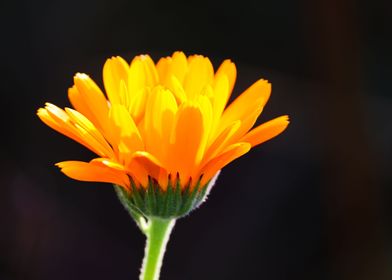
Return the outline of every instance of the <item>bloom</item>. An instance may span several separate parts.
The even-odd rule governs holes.
[[[83,145],[99,156],[89,162],[75,161],[65,161],[57,164],[63,173],[76,180],[114,183],[131,192],[133,183],[138,189],[147,189],[151,180],[165,192],[170,184],[173,184],[176,177],[180,189],[196,185],[205,186],[218,171],[230,162],[248,152],[251,148],[272,138],[284,131],[288,124],[288,116],[281,116],[260,125],[252,129],[270,96],[271,86],[266,80],[258,80],[227,106],[236,78],[236,66],[229,60],[225,60],[215,72],[209,58],[199,55],[186,56],[181,52],[175,52],[172,56],[161,58],[156,65],[148,55],[136,56],[129,65],[122,57],[113,57],[107,60],[103,69],[103,78],[106,95],[87,74],[77,73],[74,77],[74,85],[68,90],[68,97],[74,109],[68,108],[62,109],[50,103],[36,112],[40,119],[48,126]]]

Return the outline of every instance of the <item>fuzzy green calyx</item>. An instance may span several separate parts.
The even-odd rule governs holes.
[[[131,185],[131,190],[128,191],[119,186],[115,185],[116,192],[121,202],[135,220],[141,220],[141,218],[148,218],[155,217],[163,219],[176,219],[185,216],[200,205],[206,198],[217,176],[217,175],[205,185],[200,185],[200,180],[193,186],[190,184],[182,188],[178,179],[171,183],[171,179],[165,191],[162,189],[155,180],[150,179],[147,188],[138,188],[132,180]]]

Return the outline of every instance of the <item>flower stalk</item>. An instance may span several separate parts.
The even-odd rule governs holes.
[[[146,242],[145,253],[140,276],[139,280],[158,280],[159,278],[160,272],[162,265],[163,258],[165,253],[167,244],[172,230],[175,224],[176,219],[163,219],[155,217],[149,218],[147,227],[144,231],[147,238]]]

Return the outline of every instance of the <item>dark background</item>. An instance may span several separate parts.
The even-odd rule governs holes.
[[[49,101],[61,107],[69,106],[65,93],[75,72],[88,72],[100,85],[102,65],[107,57],[120,54],[129,61],[135,54],[150,53],[155,60],[176,50],[207,55],[217,64],[230,57],[238,66],[238,80],[234,93],[238,94],[261,76],[273,83],[273,94],[259,122],[288,113],[293,121],[284,134],[252,151],[224,169],[206,204],[186,218],[179,220],[171,238],[162,273],[162,279],[261,279],[265,280],[296,279],[345,279],[365,280],[392,279],[391,238],[392,199],[391,150],[392,134],[391,53],[392,1],[321,0],[283,1],[119,1],[30,1],[1,1],[1,109],[2,146],[0,201],[0,280],[27,279],[137,279],[143,254],[144,238],[117,200],[110,185],[77,182],[64,177],[52,164],[64,160],[90,160],[93,155],[77,144],[56,133],[41,123],[35,115],[37,108]]]

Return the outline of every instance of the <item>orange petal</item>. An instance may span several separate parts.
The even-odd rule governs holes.
[[[237,132],[241,125],[241,121],[237,120],[230,125],[225,128],[214,140],[214,141],[209,147],[205,155],[204,160],[204,161],[208,161],[213,157],[214,157],[218,154],[223,150],[225,149],[229,141],[236,132]]]
[[[144,150],[144,144],[137,127],[129,113],[123,105],[115,104],[110,107],[109,117],[113,124],[114,131],[112,133],[116,141],[117,146],[120,153],[120,161],[124,162],[125,165],[127,165],[131,159],[131,155],[135,150]]]
[[[260,144],[267,141],[283,132],[289,124],[289,119],[287,115],[284,115],[269,121],[260,125],[252,130],[243,137],[242,137],[241,141],[248,142],[252,145],[252,147]]]
[[[92,110],[91,106],[88,105],[83,97],[78,90],[74,84],[72,87],[68,89],[68,97],[73,107],[79,112],[88,118],[90,121],[99,125],[99,123],[94,114]]]
[[[75,135],[71,132],[63,125],[54,120],[49,114],[46,108],[39,108],[37,112],[38,117],[47,125],[56,131],[80,143],[81,139],[77,136]]]
[[[78,142],[86,147],[95,153],[103,157],[108,156],[106,153],[112,154],[106,150],[102,146],[90,133],[77,124],[72,122],[70,118],[67,113],[58,107],[50,103],[46,103],[46,107],[39,109],[37,113],[40,118],[43,122],[57,131]]]
[[[100,132],[106,136],[109,143],[111,140],[109,136],[110,134],[110,127],[108,127],[107,115],[97,115],[92,106],[93,105],[89,100],[89,96],[85,94],[81,94],[75,85],[68,89],[68,97],[72,105],[75,109],[89,120]]]
[[[95,164],[99,166],[105,166],[115,170],[126,172],[126,167],[119,163],[110,159],[106,158],[96,158],[90,161],[91,164]]]
[[[133,154],[133,160],[146,170],[148,175],[154,178],[158,181],[160,187],[161,187],[165,190],[166,190],[168,183],[168,174],[166,170],[158,159],[151,154],[147,152],[142,151],[138,151]]]
[[[96,158],[89,162],[91,163],[99,166],[108,167],[112,169],[124,172],[131,176],[135,182],[137,186],[142,185],[146,186],[148,182],[148,175],[146,171],[144,169],[140,168],[134,168],[130,169],[129,166],[125,166],[113,160],[106,158]]]
[[[102,182],[116,184],[122,186],[128,190],[130,185],[129,179],[125,172],[123,172],[107,167],[99,166],[96,164],[78,161],[65,161],[56,164],[61,170],[64,174],[73,179],[81,181],[96,182]]]
[[[220,124],[219,124],[221,132],[227,125],[236,120],[241,120],[248,116],[250,113],[254,112],[255,108],[259,107],[263,108],[269,98],[271,90],[271,85],[265,80],[259,80],[250,87],[232,102],[224,112]]]
[[[263,109],[261,105],[256,103],[252,110],[250,108],[248,114],[242,118],[241,124],[239,128],[231,137],[227,143],[232,144],[239,141],[244,134],[245,134],[253,127],[257,120]]]
[[[94,145],[99,145],[101,150],[103,150],[105,154],[109,157],[114,157],[114,155],[113,151],[111,147],[105,139],[104,137],[90,121],[84,116],[80,113],[74,110],[69,108],[65,108],[65,110],[68,115],[72,121],[80,127],[77,127],[79,131],[85,135],[85,132],[89,134],[93,139],[93,143],[98,142]],[[90,138],[89,136],[86,140]]]
[[[217,172],[232,161],[248,152],[252,146],[248,143],[241,142],[243,143],[237,143],[230,146],[223,152],[219,155],[211,160],[201,169],[201,173],[203,176],[201,182],[202,185],[206,184]]]
[[[90,110],[94,115],[95,118],[99,124],[103,124],[107,118],[109,108],[108,103],[103,93],[95,83],[89,76],[85,74],[77,73],[74,78],[75,87],[76,87],[81,96],[85,102],[85,104],[89,106]]]
[[[181,180],[185,185],[195,166],[197,157],[203,137],[204,130],[203,123],[203,116],[199,104],[192,102],[186,102],[181,105],[177,113],[174,128],[171,136],[171,147],[168,159],[170,161],[168,164],[169,168],[169,172],[173,174],[180,173]]]

